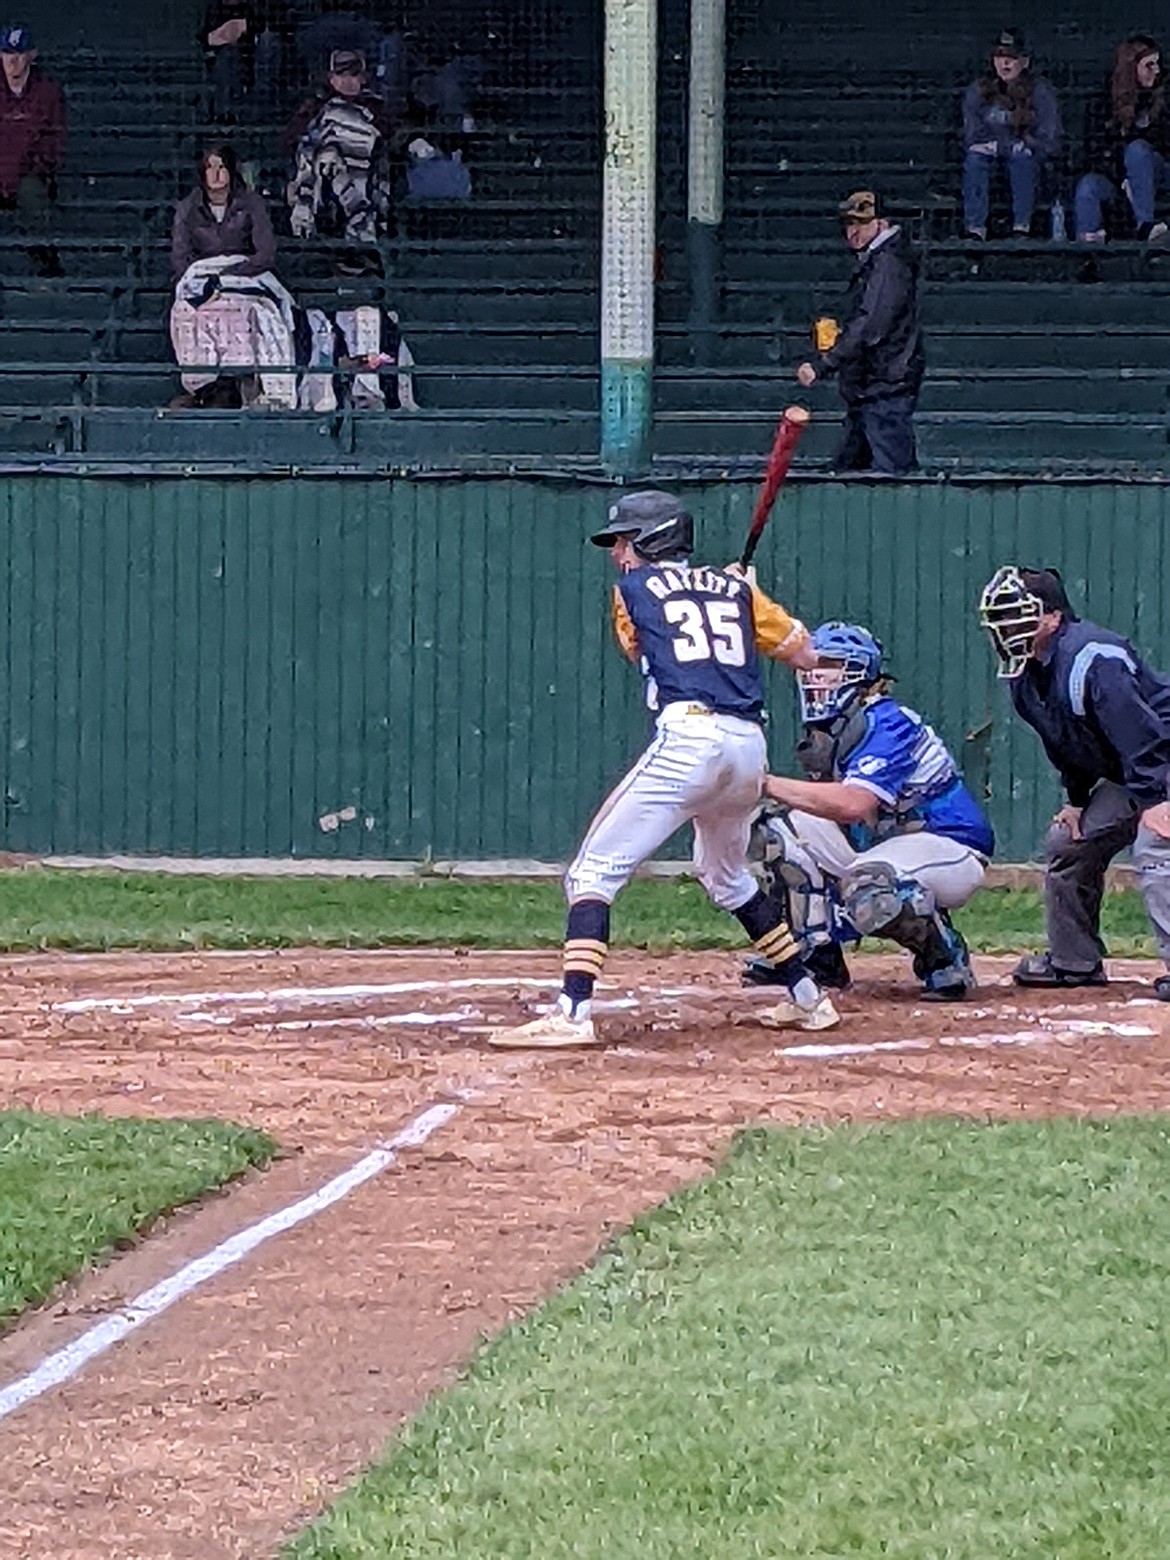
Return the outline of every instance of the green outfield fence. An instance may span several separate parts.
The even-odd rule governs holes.
[[[637,750],[646,731],[637,678],[612,646],[608,628],[609,560],[583,542],[614,490],[597,480],[9,476],[0,480],[0,632],[3,636],[4,849],[39,853],[564,859],[601,796]],[[1013,722],[973,613],[980,586],[1002,561],[1058,564],[1086,612],[1131,635],[1156,663],[1170,664],[1165,548],[1170,502],[1162,483],[906,483],[803,481],[785,490],[759,555],[761,580],[811,624],[831,615],[865,621],[885,640],[901,697],[933,720],[960,756],[976,789],[987,789],[1005,860],[1030,857],[1057,793],[1034,739]],[[754,494],[754,481],[683,482],[700,522],[702,556],[720,562],[737,554]],[[787,673],[770,673],[772,762],[787,764],[795,725]]]

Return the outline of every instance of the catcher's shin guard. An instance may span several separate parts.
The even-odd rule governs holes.
[[[923,982],[925,995],[942,1000],[961,998],[975,983],[965,943],[944,912],[937,910],[931,890],[916,881],[899,881],[893,867],[883,862],[866,862],[852,869],[842,880],[841,890],[844,909],[854,927],[863,934],[886,937],[912,953],[914,974]]]
[[[932,1000],[947,1001],[960,1000],[977,985],[966,944],[962,936],[952,924],[946,912],[936,910],[934,917],[942,947],[933,946],[926,954],[916,954],[913,961],[914,972],[923,982],[923,995]]]

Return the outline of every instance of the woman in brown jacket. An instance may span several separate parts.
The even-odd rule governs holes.
[[[264,198],[244,186],[232,147],[216,142],[205,149],[199,164],[199,185],[176,207],[172,232],[172,272],[177,281],[194,261],[218,255],[246,255],[246,262],[233,268],[237,274],[255,275],[273,269],[276,253],[276,241]]]

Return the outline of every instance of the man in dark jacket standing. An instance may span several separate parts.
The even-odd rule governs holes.
[[[1068,800],[1054,816],[1045,842],[1045,894],[1048,952],[1022,959],[1013,975],[1020,986],[1062,987],[1106,984],[1099,921],[1106,868],[1117,854],[1130,846],[1161,956],[1170,967],[1170,681],[1147,665],[1124,637],[1076,617],[1057,571],[1005,566],[990,580],[980,600],[980,620],[990,634],[1017,713],[1038,733],[1048,756],[1060,775]],[[1155,995],[1170,1002],[1170,974],[1155,981]]]
[[[913,420],[925,363],[917,297],[918,267],[910,242],[900,227],[881,217],[874,192],[861,190],[848,197],[839,208],[846,242],[858,259],[848,290],[848,316],[833,339],[832,322],[818,321],[818,334],[827,327],[828,333],[817,360],[800,364],[797,380],[807,389],[818,379],[836,375],[846,410],[844,437],[835,461],[836,470],[902,476],[917,466]]]

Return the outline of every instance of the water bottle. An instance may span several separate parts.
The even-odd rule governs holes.
[[[1054,243],[1064,243],[1067,238],[1065,211],[1062,199],[1058,198],[1053,201],[1051,208],[1051,238]]]

